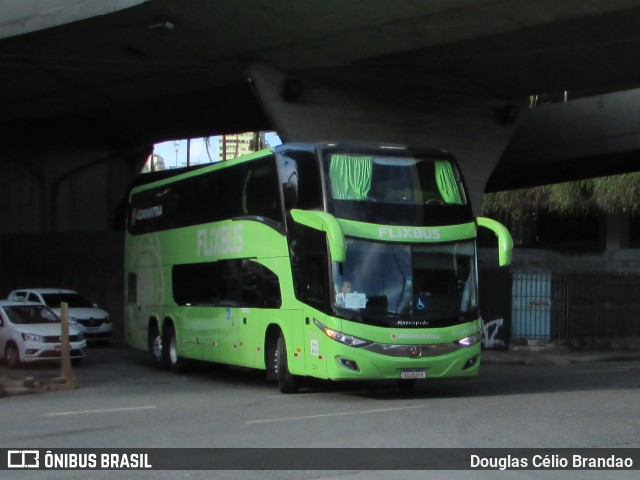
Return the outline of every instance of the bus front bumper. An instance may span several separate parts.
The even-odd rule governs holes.
[[[460,377],[470,377],[477,376],[479,372],[481,346],[479,342],[470,346],[465,346],[448,344],[444,345],[390,345],[385,348],[371,348],[365,347],[355,348],[333,342],[324,345],[327,349],[325,357],[327,378],[335,380],[347,379],[351,380],[358,379],[368,380],[375,379],[418,379]]]

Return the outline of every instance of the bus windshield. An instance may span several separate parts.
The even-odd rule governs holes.
[[[462,182],[456,166],[447,158],[419,158],[395,155],[327,152],[324,161],[328,208],[336,217],[382,224],[399,224],[410,225],[423,224],[425,209],[437,210],[437,207],[448,206],[439,210],[451,212],[453,206],[465,211],[467,202]]]
[[[449,325],[477,318],[478,305],[475,244],[472,240],[445,244],[392,244],[347,238],[347,259],[343,264],[333,263],[334,308],[343,318],[356,319],[365,323],[412,327]]]

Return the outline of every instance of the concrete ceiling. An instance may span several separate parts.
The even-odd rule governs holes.
[[[293,75],[322,77],[339,71],[342,76],[354,69],[404,76],[441,76],[471,81],[477,88],[501,98],[515,98],[537,93],[590,89],[621,89],[640,85],[640,29],[640,1],[636,0],[374,0],[216,0],[103,0],[97,17],[81,9],[95,0],[54,0],[67,16],[42,16],[29,9],[39,2],[13,2],[25,12],[0,12],[0,142],[21,148],[34,142],[88,144],[106,134],[113,145],[138,145],[167,139],[270,128],[269,124],[246,81],[245,70],[253,62],[265,62]],[[17,26],[12,19],[22,13],[23,22]]]

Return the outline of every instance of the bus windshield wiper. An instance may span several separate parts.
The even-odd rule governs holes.
[[[334,305],[333,306],[334,311],[342,317],[348,320],[353,320],[362,321],[362,317],[360,312],[355,310],[345,308]]]

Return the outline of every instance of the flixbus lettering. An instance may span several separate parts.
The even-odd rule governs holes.
[[[436,240],[440,239],[440,230],[433,228],[411,227],[404,227],[400,226],[396,227],[385,226],[378,229],[378,236],[382,239],[402,239],[425,240]]]
[[[242,232],[244,225],[243,223],[237,223],[227,226],[214,227],[198,230],[197,237],[197,255],[206,257],[213,256],[235,254],[240,253],[244,247],[244,238]]]

